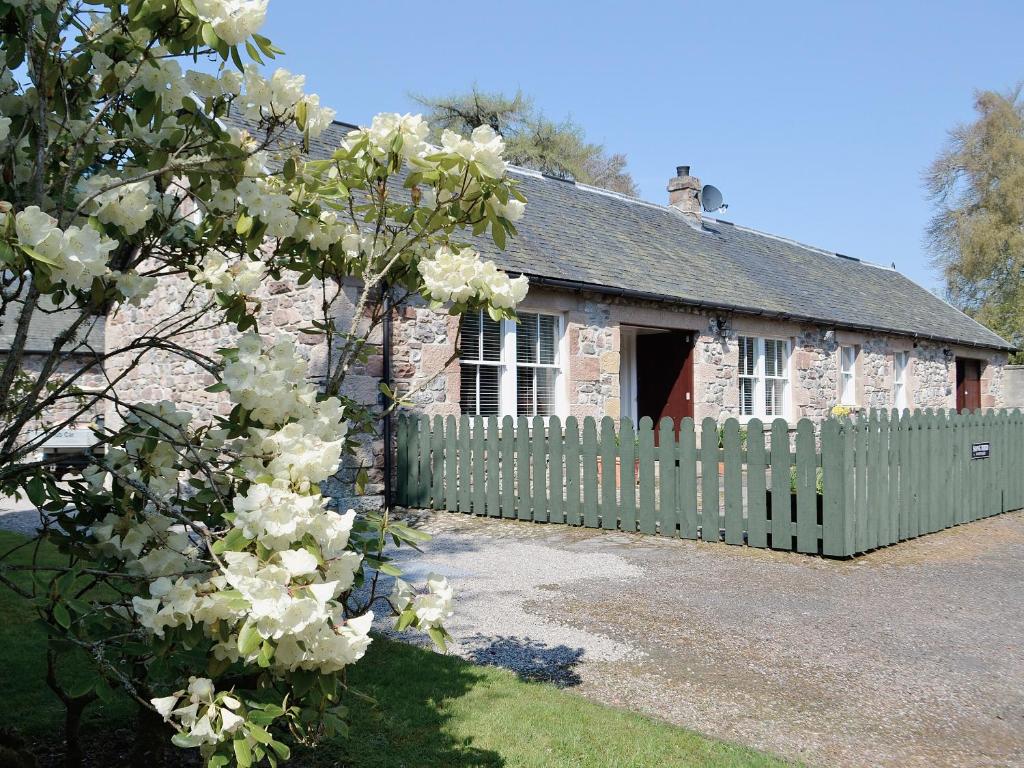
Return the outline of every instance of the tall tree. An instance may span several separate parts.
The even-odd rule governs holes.
[[[571,179],[632,196],[639,194],[636,185],[626,168],[628,158],[622,153],[608,154],[603,146],[587,141],[582,127],[570,118],[557,122],[548,118],[535,107],[532,99],[518,91],[511,97],[499,92],[484,92],[474,86],[469,92],[435,98],[420,96],[413,97],[428,110],[428,120],[438,132],[446,129],[465,134],[480,126],[488,126],[502,135],[506,143],[506,158],[512,163],[561,178]]]
[[[976,96],[976,121],[953,128],[947,145],[930,168],[925,181],[936,208],[927,236],[937,264],[943,270],[948,296],[954,304],[1016,345],[1024,346],[1024,103],[1021,86],[1005,94],[982,90]],[[1015,362],[1024,362],[1024,353],[1017,352]]]

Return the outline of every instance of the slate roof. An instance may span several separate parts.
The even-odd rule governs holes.
[[[26,352],[48,352],[52,350],[54,338],[69,327],[79,316],[78,310],[59,310],[45,297],[41,297],[39,305],[31,319],[25,347]],[[9,350],[16,331],[17,320],[21,306],[21,302],[12,302],[0,320],[0,354]],[[87,321],[84,325],[85,332],[80,331],[78,341],[84,341],[91,347],[103,353],[104,344],[105,318],[97,317],[91,322]],[[75,351],[76,345],[71,343],[63,347],[64,352]],[[83,353],[87,353],[88,349],[79,349]]]
[[[511,169],[527,199],[526,212],[504,253],[488,241],[473,244],[507,271],[527,274],[542,283],[673,302],[678,304],[807,321],[851,329],[875,330],[989,348],[1014,349],[1008,342],[897,271],[705,216],[700,228],[675,209],[583,185],[547,177],[526,169]],[[311,143],[310,155],[324,157],[333,152],[353,125],[337,122]]]

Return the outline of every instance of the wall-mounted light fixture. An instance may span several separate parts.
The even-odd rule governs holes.
[[[723,315],[719,315],[712,322],[713,332],[724,340],[729,338],[731,329],[730,325],[730,321],[728,317]]]
[[[943,355],[946,361],[950,362],[954,359],[954,355],[953,351],[949,348],[943,348]]]

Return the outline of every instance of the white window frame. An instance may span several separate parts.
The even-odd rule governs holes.
[[[520,315],[543,315],[555,318],[556,343],[554,352],[556,361],[552,364],[532,363],[519,363],[517,359],[517,337],[518,325],[516,321],[508,320],[501,320],[500,343],[500,360],[480,363],[476,361],[467,361],[471,365],[496,365],[500,367],[499,376],[499,418],[506,416],[517,418],[518,401],[517,382],[518,370],[522,367],[555,369],[553,416],[566,417],[568,410],[568,400],[566,390],[566,379],[565,362],[568,358],[564,316],[559,313],[527,310],[520,310]],[[459,409],[463,414],[473,416],[478,415],[462,411],[463,405],[460,398]],[[533,401],[536,403],[536,387]],[[548,416],[541,416],[546,421]],[[525,416],[532,420],[533,416]]]
[[[857,365],[861,351],[857,345],[842,345],[839,349],[839,382],[840,386],[839,399],[839,405],[858,406],[857,389]]]
[[[752,375],[738,375],[737,386],[738,393],[740,389],[739,381],[744,379],[753,380],[753,413],[743,414],[741,400],[739,420],[744,423],[755,417],[763,420],[779,418],[789,420],[791,412],[791,373],[792,345],[789,339],[774,337],[761,337],[744,335],[737,338],[737,355],[739,355],[741,339],[746,339],[753,342],[754,352],[754,367]],[[765,340],[782,344],[784,352],[782,371],[783,375],[768,377],[766,372]],[[783,382],[780,413],[767,414],[767,388],[766,383],[769,379]]]
[[[908,381],[908,372],[911,354],[907,351],[895,351],[893,357],[893,406],[901,412],[909,408],[909,401],[907,385]]]

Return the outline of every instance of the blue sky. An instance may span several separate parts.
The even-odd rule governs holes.
[[[1006,89],[1024,78],[1020,31],[1024,26],[1024,3],[1019,2],[633,2],[371,2],[273,0],[264,33],[287,52],[280,65],[307,75],[307,86],[346,121],[365,123],[377,112],[415,110],[410,93],[443,94],[467,89],[474,82],[487,90],[524,91],[552,118],[571,116],[584,127],[589,138],[628,155],[630,169],[645,199],[666,202],[665,184],[677,165],[690,164],[694,174],[722,189],[730,206],[724,219],[897,268],[931,289],[940,285],[922,241],[930,210],[921,175],[943,144],[949,127],[972,118],[974,88]]]

